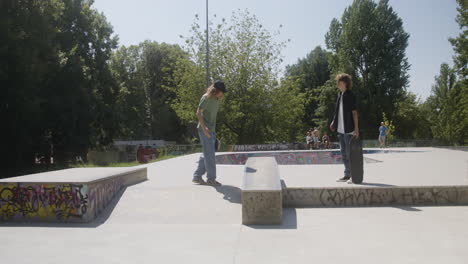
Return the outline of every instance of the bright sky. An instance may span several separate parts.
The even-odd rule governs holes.
[[[258,17],[261,23],[271,31],[278,29],[279,25],[283,25],[279,38],[283,40],[292,39],[283,52],[284,65],[295,63],[298,59],[303,57],[314,48],[319,45],[325,48],[324,37],[333,18],[340,18],[345,8],[351,4],[353,0],[218,0],[209,2],[210,18],[216,23],[222,18],[230,18],[232,12],[238,9],[247,9]],[[445,62],[452,66],[453,49],[447,38],[457,36],[460,30],[455,20],[457,13],[456,9],[457,5],[455,0],[389,0],[390,4],[403,21],[405,30],[410,34],[409,45],[407,49],[407,56],[411,65],[409,90],[415,93],[423,99],[430,95],[431,87],[434,82],[434,78],[439,72],[440,64]],[[187,35],[196,13],[205,19],[205,0],[95,0],[94,7],[105,14],[108,20],[114,26],[114,32],[120,37],[119,45],[130,45],[137,44],[145,40],[150,40],[183,45],[179,35]],[[216,14],[217,18],[212,17]]]

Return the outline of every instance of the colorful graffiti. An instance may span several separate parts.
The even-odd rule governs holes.
[[[0,221],[14,221],[21,220],[42,221],[87,222],[92,220],[101,212],[117,193],[124,187],[125,183],[124,177],[117,177],[88,184],[60,184],[6,183],[0,185]]]
[[[82,218],[88,210],[88,202],[89,202],[86,185],[64,184],[31,184],[16,183],[12,184],[4,184],[0,185],[0,220],[10,220],[20,218],[38,218],[49,219],[53,218],[63,220],[73,218]]]
[[[305,150],[309,149],[309,148],[306,143],[278,143],[274,144],[266,144],[244,145],[234,145],[232,146],[232,150],[233,152],[256,151],[269,151],[292,150]],[[329,148],[330,149],[334,149],[339,148],[339,145],[335,143],[332,143]],[[325,149],[325,145],[321,144],[319,149]]]

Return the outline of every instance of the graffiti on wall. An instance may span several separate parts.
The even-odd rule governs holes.
[[[458,189],[454,187],[420,187],[418,188],[335,188],[305,189],[287,189],[284,195],[285,204],[292,205],[323,206],[327,207],[344,206],[370,206],[393,205],[454,205],[460,203],[460,193]]]
[[[80,218],[87,213],[89,199],[87,193],[87,189],[85,185],[65,184],[28,184],[16,183],[14,184],[6,184],[0,185],[0,220],[8,220],[20,218],[54,218],[62,220],[73,218]]]
[[[266,144],[246,145],[233,145],[233,147],[232,151],[236,152],[241,151],[269,151],[282,150],[286,150],[291,149],[291,145],[293,144],[287,144],[279,143],[277,144]]]
[[[0,184],[0,221],[28,220],[75,221],[85,222],[94,219],[106,206],[113,198],[116,193],[122,189],[125,184],[125,177],[117,177],[86,185],[88,184],[58,184],[10,183]]]
[[[242,145],[233,145],[232,147],[232,151],[234,152],[257,151],[268,151],[291,150],[305,150],[309,149],[309,146],[305,143],[277,143],[273,144],[264,144]],[[328,149],[334,149],[339,148],[339,145],[335,143],[331,143]],[[319,149],[325,149],[325,145],[321,144]]]
[[[90,211],[93,215],[90,217],[95,218],[99,214],[112,199],[116,193],[122,189],[124,185],[124,177],[119,177],[117,178],[113,178],[109,180],[103,181],[93,184],[89,186],[89,205]]]

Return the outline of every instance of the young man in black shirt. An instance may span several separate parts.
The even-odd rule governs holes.
[[[346,74],[338,74],[335,79],[340,92],[337,99],[334,117],[332,122],[330,125],[330,130],[338,132],[340,140],[340,145],[343,162],[345,167],[344,176],[338,179],[337,181],[342,182],[346,181],[351,182],[351,175],[349,158],[349,144],[352,136],[359,137],[358,114],[354,95],[350,89],[352,85],[352,80],[350,75]]]

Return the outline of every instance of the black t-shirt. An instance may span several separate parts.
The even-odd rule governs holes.
[[[352,111],[357,110],[356,102],[355,97],[351,90],[348,89],[348,90],[343,93],[339,92],[337,100],[336,103],[336,108],[335,110],[333,126],[335,130],[337,130],[338,124],[338,120],[340,101],[342,95],[343,97],[343,113],[344,125],[345,133],[349,133],[353,132],[355,128],[354,126],[354,122],[353,118]]]

